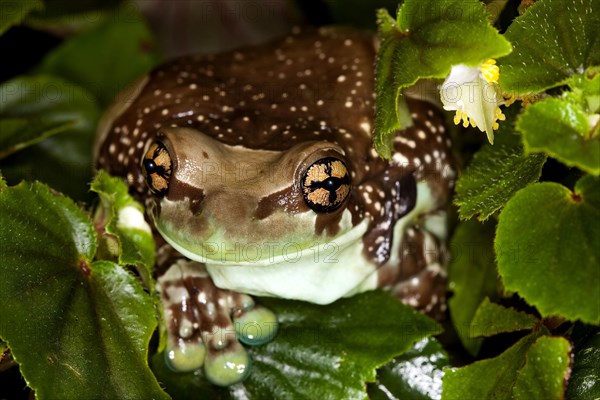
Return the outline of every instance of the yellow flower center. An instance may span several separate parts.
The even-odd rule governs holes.
[[[480,68],[483,78],[489,83],[497,84],[499,77],[500,73],[499,68],[496,64],[496,60],[492,59],[488,59],[482,64]]]
[[[463,127],[467,128],[470,124],[473,127],[477,127],[475,121],[471,118],[468,115],[464,110],[457,110],[453,119],[454,124],[457,125],[462,122]],[[496,107],[495,111],[494,120],[492,127],[495,130],[499,129],[499,125],[497,121],[504,121],[506,118],[499,107]]]

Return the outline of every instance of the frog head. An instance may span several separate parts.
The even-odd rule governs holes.
[[[148,148],[141,164],[149,188],[153,194],[149,209],[156,227],[167,242],[188,258],[205,263],[215,275],[225,281],[226,286],[244,287],[244,291],[256,294],[278,295],[285,290],[285,297],[309,298],[318,302],[329,302],[353,290],[376,268],[363,257],[363,237],[369,225],[368,217],[357,218],[356,210],[363,209],[352,188],[353,165],[340,145],[326,140],[307,140],[280,151],[254,149],[226,144],[195,129],[179,127],[162,128]],[[337,275],[339,289],[323,291],[318,281],[331,274]],[[301,274],[306,284],[300,283]]]

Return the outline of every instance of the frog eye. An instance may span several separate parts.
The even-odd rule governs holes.
[[[145,176],[147,184],[153,194],[163,196],[167,193],[172,171],[172,162],[171,157],[163,143],[159,141],[156,141],[150,146],[144,157],[142,162],[143,172]]]
[[[305,201],[308,206],[315,211],[320,212],[330,212],[335,210],[341,206],[349,195],[351,187],[348,169],[342,160],[332,157],[328,157],[317,160],[306,171],[302,180],[302,189]]]

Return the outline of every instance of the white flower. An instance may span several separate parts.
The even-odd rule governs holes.
[[[494,135],[493,130],[498,129],[498,121],[506,118],[498,106],[505,103],[498,85],[499,69],[495,60],[491,59],[476,67],[471,67],[461,64],[452,67],[451,71],[441,87],[441,99],[445,110],[456,111],[453,123],[458,124],[462,121],[464,127],[472,126],[486,132],[489,142],[493,143]]]

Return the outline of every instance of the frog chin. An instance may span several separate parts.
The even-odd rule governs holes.
[[[190,259],[204,263],[215,284],[219,287],[259,296],[278,297],[308,301],[319,304],[328,304],[342,297],[376,288],[377,282],[376,266],[365,258],[363,249],[364,245],[362,239],[368,228],[369,222],[367,218],[338,236],[311,246],[304,247],[293,241],[282,243],[265,243],[261,250],[256,250],[257,246],[252,243],[252,250],[240,245],[231,245],[227,250],[229,259],[210,258],[190,251],[164,234],[165,240],[182,254]],[[267,257],[257,257],[257,251],[265,251],[269,252]]]

